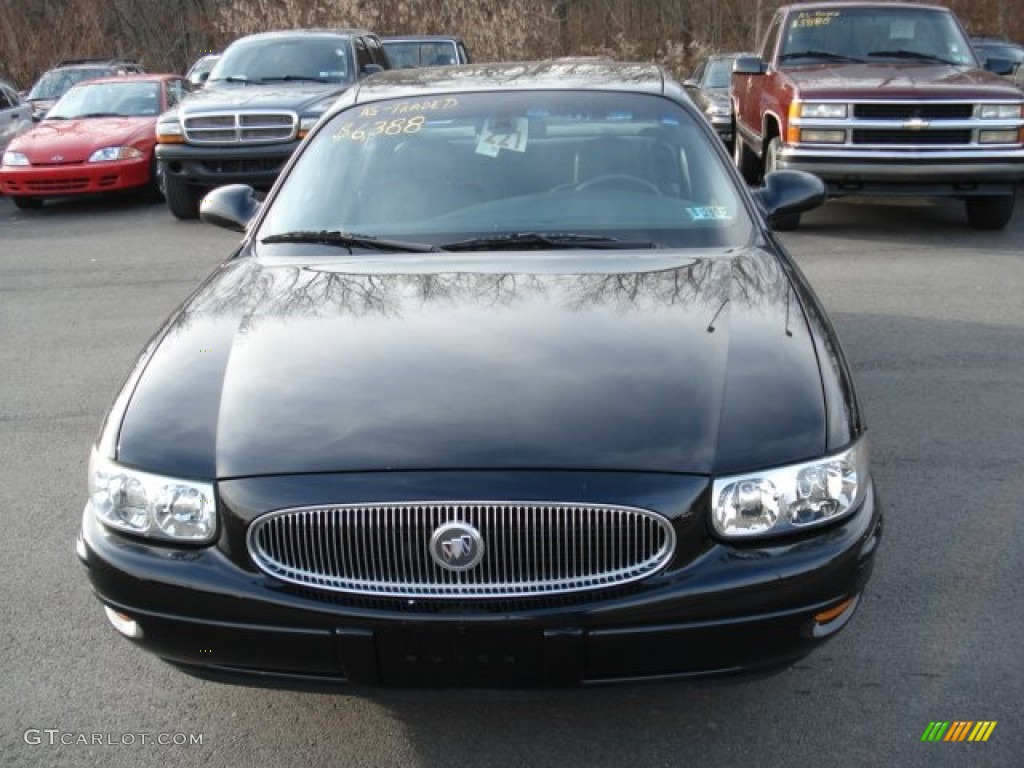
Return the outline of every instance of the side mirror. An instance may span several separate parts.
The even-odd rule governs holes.
[[[985,59],[984,66],[985,69],[998,75],[1005,76],[1009,76],[1013,74],[1015,65],[1012,60],[998,57],[994,57]]]
[[[210,76],[210,71],[200,73],[196,79],[196,85],[200,87],[206,83]]]
[[[371,63],[363,66],[361,71],[364,76],[368,76],[380,72],[384,71],[384,67],[378,64]]]
[[[220,227],[239,232],[244,232],[249,223],[258,211],[261,205],[252,186],[235,184],[216,188],[210,192],[201,200],[199,212],[201,221]]]
[[[767,73],[767,65],[759,56],[738,56],[734,62],[732,72],[733,74],[750,75],[763,75]]]
[[[753,191],[754,197],[770,225],[785,217],[811,210],[822,205],[826,199],[826,189],[823,181],[815,175],[803,171],[784,170],[768,173],[765,177],[763,186]]]

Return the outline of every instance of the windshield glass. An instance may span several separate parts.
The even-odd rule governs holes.
[[[384,41],[384,47],[390,63],[393,68],[411,68],[427,66],[439,66],[450,65],[458,63],[456,49],[454,43],[445,41],[411,42]]]
[[[93,116],[123,116],[127,117],[156,116],[160,110],[160,83],[152,82],[104,82],[92,84],[87,83],[73,87],[54,107],[47,115],[47,119],[68,119]]]
[[[327,82],[350,82],[353,78],[348,43],[342,38],[305,37],[297,39],[260,38],[233,43],[217,62],[210,74],[209,83],[220,81],[240,81],[261,82],[293,79]]]
[[[951,13],[935,9],[904,7],[872,7],[798,11],[790,15],[788,28],[784,34],[780,58],[783,64],[788,66],[821,63],[822,59],[839,57],[857,61],[876,61],[888,58],[930,60],[966,66],[977,66],[970,44]]]
[[[101,68],[78,68],[74,69],[56,70],[45,73],[35,84],[27,97],[30,100],[56,100],[66,93],[72,86],[79,82],[90,79],[107,76],[111,72]]]
[[[572,91],[465,94],[397,100],[355,106],[335,116],[312,139],[278,193],[259,232],[260,239],[289,232],[342,232],[443,246],[467,239],[533,233],[613,238],[662,246],[742,245],[748,241],[752,225],[724,162],[697,121],[672,101],[654,95]]]

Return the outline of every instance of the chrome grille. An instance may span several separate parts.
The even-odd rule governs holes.
[[[349,505],[280,510],[256,519],[248,533],[248,549],[256,565],[268,574],[291,583],[333,591],[375,596],[468,598],[552,595],[619,585],[642,579],[667,565],[675,549],[675,533],[669,520],[651,511],[631,507],[527,502],[407,502],[383,505]],[[481,562],[467,571],[450,571],[433,560],[429,548],[432,535],[442,525],[456,520],[478,529],[485,549]]]
[[[204,114],[186,117],[183,122],[183,126],[186,139],[192,144],[257,144],[289,141],[295,138],[299,119],[295,113],[261,112],[247,112],[245,113],[226,113]]]

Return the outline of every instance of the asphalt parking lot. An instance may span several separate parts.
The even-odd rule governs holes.
[[[0,702],[0,766],[464,766],[810,766],[1019,766],[1024,747],[1023,687],[1024,603],[1017,588],[1024,573],[1024,450],[1024,203],[1006,231],[969,231],[960,204],[828,204],[783,238],[815,287],[845,343],[872,435],[874,468],[886,512],[886,532],[865,601],[850,626],[821,651],[779,675],[763,679],[559,692],[365,692],[329,695],[247,689],[194,680],[130,646],[107,625],[72,548],[84,500],[87,452],[110,400],[137,353],[162,320],[232,248],[238,236],[203,225],[175,221],[164,207],[120,198],[63,203],[24,213],[0,196],[0,496],[3,615]],[[986,743],[921,743],[926,726],[935,721],[996,721]]]

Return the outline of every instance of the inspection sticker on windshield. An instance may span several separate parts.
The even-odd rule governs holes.
[[[690,207],[686,209],[692,220],[696,221],[717,220],[726,220],[731,219],[728,209],[722,206],[709,206],[705,207]]]
[[[487,120],[480,135],[476,148],[476,153],[490,157],[497,157],[502,149],[525,153],[528,141],[528,119],[524,118],[498,121]]]

